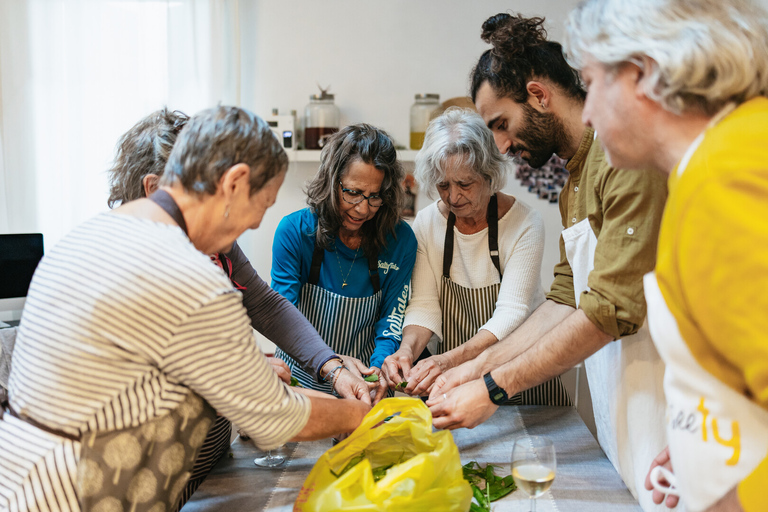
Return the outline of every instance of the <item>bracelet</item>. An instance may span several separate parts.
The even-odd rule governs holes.
[[[339,372],[335,374],[332,380],[331,384],[331,388],[335,393],[335,385],[337,380],[341,373],[341,371],[339,371]],[[349,371],[349,368],[345,366],[341,366],[340,369],[343,370],[345,369]],[[335,372],[337,370],[334,370],[334,374]]]
[[[342,364],[341,364],[337,366],[336,366],[323,377],[323,381],[327,383],[330,380],[332,380],[334,373],[338,370],[346,367]]]
[[[334,370],[338,368],[339,366],[343,366],[344,364],[343,360],[338,356],[334,356],[326,361],[323,365],[323,367],[328,364],[329,361],[336,360],[338,363],[338,365]],[[322,379],[323,382],[327,382],[329,377],[329,376],[333,370],[327,372],[325,376],[324,377],[320,377],[320,373],[322,370],[322,366],[318,372],[318,376]]]

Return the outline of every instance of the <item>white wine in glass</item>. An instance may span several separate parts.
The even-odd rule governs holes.
[[[556,456],[553,442],[548,438],[540,436],[525,436],[516,439],[513,446],[512,455],[512,475],[515,482],[530,498],[531,512],[536,512],[536,498],[545,493],[552,485],[556,471]]]

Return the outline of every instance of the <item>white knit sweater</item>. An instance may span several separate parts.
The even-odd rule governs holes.
[[[498,222],[499,256],[503,278],[495,310],[491,319],[481,327],[501,339],[516,329],[545,299],[540,280],[540,274],[544,243],[544,228],[540,214],[517,199],[513,206]],[[437,201],[418,213],[413,225],[418,242],[418,253],[412,277],[412,295],[405,315],[404,326],[415,325],[425,327],[442,339],[441,296],[441,284],[445,234],[448,220],[440,213]],[[488,227],[475,234],[462,234],[454,227],[454,255],[450,273],[451,281],[466,288],[481,288],[500,282],[499,274],[490,257],[488,245]]]

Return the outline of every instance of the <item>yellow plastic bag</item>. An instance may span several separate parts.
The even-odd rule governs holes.
[[[472,495],[471,488],[463,476],[458,449],[450,432],[440,431],[433,433],[431,413],[423,402],[416,398],[392,398],[383,400],[368,413],[359,427],[346,439],[327,451],[317,462],[304,483],[294,506],[294,512],[372,511],[446,511],[468,511]],[[390,465],[394,464],[378,482],[374,481],[372,469]],[[364,453],[364,458],[337,478],[332,472],[340,474],[352,460]]]

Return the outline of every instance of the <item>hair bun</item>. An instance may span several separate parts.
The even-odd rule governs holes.
[[[482,26],[482,39],[494,47],[492,52],[495,56],[505,59],[509,59],[523,55],[528,48],[538,46],[546,42],[547,33],[543,26],[544,18],[539,17],[525,18],[520,14],[513,16],[507,13],[500,13],[487,19]]]

